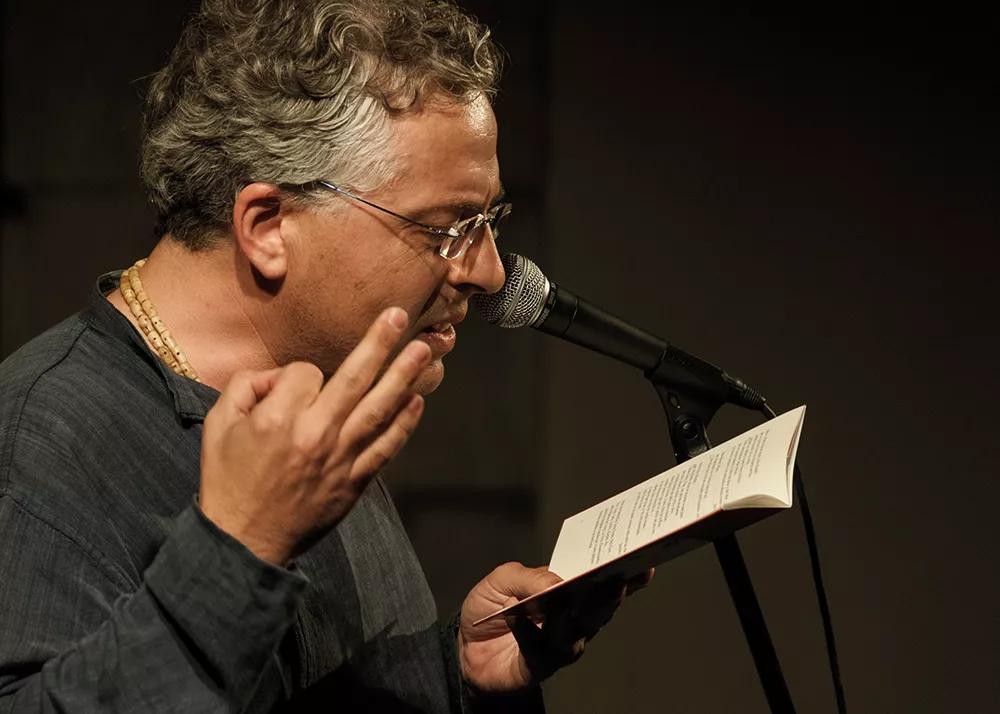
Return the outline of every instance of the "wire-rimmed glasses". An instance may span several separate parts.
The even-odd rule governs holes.
[[[512,206],[511,202],[501,202],[491,207],[486,214],[481,212],[473,216],[461,219],[446,227],[434,226],[418,221],[376,204],[326,180],[316,180],[301,184],[279,184],[280,188],[288,190],[309,191],[317,189],[323,189],[341,194],[411,224],[418,226],[439,242],[438,253],[447,260],[454,260],[460,258],[476,239],[485,233],[484,227],[488,225],[493,240],[498,239],[501,222],[511,213]]]

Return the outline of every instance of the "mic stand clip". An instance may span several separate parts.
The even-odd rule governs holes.
[[[659,364],[644,373],[656,390],[667,417],[669,432],[677,464],[707,451],[711,447],[706,428],[720,407],[731,399],[726,385],[731,379],[720,385],[717,367],[667,345]],[[794,712],[794,706],[735,534],[729,534],[713,543],[771,710],[776,713]]]

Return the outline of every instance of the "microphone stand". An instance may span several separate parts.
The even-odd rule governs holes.
[[[710,444],[706,427],[719,409],[727,400],[725,391],[709,380],[702,381],[696,377],[702,365],[692,362],[692,356],[673,350],[669,345],[659,364],[645,373],[657,392],[667,416],[669,432],[677,464],[709,450]],[[795,712],[794,706],[735,534],[729,534],[713,543],[771,710],[776,713]]]

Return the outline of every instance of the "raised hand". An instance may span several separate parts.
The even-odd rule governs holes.
[[[375,383],[379,373],[398,344],[409,320],[401,308],[388,308],[375,322],[324,387],[322,371],[313,365],[300,362],[265,371],[246,371],[235,374],[206,418],[202,443],[200,505],[206,516],[263,560],[282,565],[305,551],[348,513],[372,477],[401,450],[419,421],[424,400],[411,389],[413,381],[430,360],[430,348],[422,341],[409,342]]]

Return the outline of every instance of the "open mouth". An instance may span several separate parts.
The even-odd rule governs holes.
[[[422,332],[427,333],[448,333],[454,329],[452,323],[446,321],[442,321],[426,327]]]
[[[425,342],[431,347],[434,358],[439,358],[453,349],[456,339],[456,332],[454,326],[451,322],[443,321],[429,326],[425,328],[418,334],[418,338]]]

